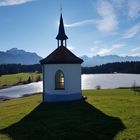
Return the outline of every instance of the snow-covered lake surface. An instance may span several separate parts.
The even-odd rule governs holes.
[[[136,85],[140,85],[140,74],[83,74],[82,77],[82,89],[97,89],[95,88],[99,85],[101,88],[102,89],[109,89],[121,87],[131,87],[134,83],[135,81]],[[26,94],[30,94],[40,92],[42,92],[42,81],[38,82],[37,82],[24,85],[15,86],[5,89],[1,89],[0,92],[0,97],[8,97],[13,98],[20,97]]]

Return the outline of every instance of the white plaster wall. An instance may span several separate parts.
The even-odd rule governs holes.
[[[59,95],[66,94],[64,95],[68,94],[79,93],[81,92],[81,65],[79,64],[47,64],[45,65],[44,66],[44,80],[43,80],[44,82],[44,86],[43,90],[44,88],[44,93],[51,94],[55,94]],[[59,70],[63,71],[65,78],[65,89],[63,90],[55,90],[55,74],[57,70]]]

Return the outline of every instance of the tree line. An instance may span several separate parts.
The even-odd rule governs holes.
[[[40,64],[28,65],[14,64],[3,64],[1,65],[0,66],[0,75],[11,74],[21,73],[28,72],[36,72],[41,73],[42,72],[42,68]]]
[[[104,64],[99,66],[91,67],[82,67],[82,74],[93,74],[110,73],[129,73],[140,74],[140,62],[114,62],[116,63],[112,63]],[[0,75],[11,74],[27,72],[36,72],[40,73],[42,72],[42,68],[40,64],[29,65],[13,64],[4,64],[0,65]]]
[[[85,74],[94,74],[109,73],[127,73],[140,74],[140,62],[114,62],[116,63],[112,63],[104,64],[99,66],[91,67],[86,67],[82,68],[82,73]]]

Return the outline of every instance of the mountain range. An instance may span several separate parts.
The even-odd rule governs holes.
[[[35,53],[30,52],[26,52],[26,51],[15,48],[11,48],[13,49],[8,50],[5,52],[0,51],[0,64],[25,64],[27,65],[40,63],[38,62],[43,58]],[[98,56],[89,57],[85,55],[81,57],[84,61],[83,66],[87,66],[87,67],[99,65],[109,63],[118,62],[135,61],[140,61],[140,57],[136,56],[135,57],[131,56],[127,56],[123,57],[116,55],[108,55],[104,56],[96,55]]]
[[[8,50],[5,52],[0,51],[0,64],[25,64],[29,65],[31,64],[35,64],[39,63],[39,59],[40,60],[43,58],[39,56],[35,53],[27,52],[26,51],[15,48],[11,48],[13,49]]]
[[[140,61],[140,57],[136,56],[124,56],[124,57],[116,55],[108,55],[104,56],[96,55],[98,56],[89,57],[85,55],[81,57],[84,61],[83,66],[87,66],[88,67],[93,66],[100,65],[108,63],[121,62],[128,62],[126,61],[130,62],[133,61],[131,62]]]

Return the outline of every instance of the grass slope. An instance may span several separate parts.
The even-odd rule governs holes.
[[[42,139],[49,140],[85,140],[109,140],[113,139],[118,140],[122,139],[123,140],[136,140],[140,139],[140,96],[134,94],[131,90],[127,89],[116,89],[114,90],[89,90],[83,91],[83,95],[87,96],[87,100],[65,103],[45,104],[41,104],[41,95],[36,95],[28,97],[16,99],[11,100],[0,103],[0,139],[4,139],[25,140],[44,140]]]
[[[35,81],[36,79],[40,74],[38,73],[20,73],[16,74],[4,75],[0,76],[0,88],[2,88],[12,86],[17,84],[21,84],[26,81],[27,81],[29,77],[33,80],[31,81]]]

